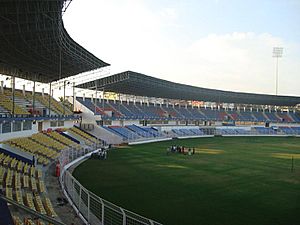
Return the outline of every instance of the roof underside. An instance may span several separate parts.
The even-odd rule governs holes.
[[[22,78],[46,83],[88,71],[97,69],[109,65],[96,57],[78,44],[69,36],[64,27],[62,20],[62,11],[71,0],[5,0],[0,2],[0,53],[0,73],[8,75],[12,75]]]
[[[141,96],[174,99],[204,101],[210,102],[231,103],[241,104],[264,105],[289,106],[294,106],[300,103],[300,97],[267,95],[226,91],[203,88],[187,85],[172,82],[148,76],[130,71],[125,72],[114,75],[79,85],[76,87],[94,90],[104,88],[105,91]]]

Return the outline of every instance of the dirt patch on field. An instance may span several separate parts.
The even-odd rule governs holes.
[[[169,168],[180,169],[184,169],[188,168],[185,166],[173,164],[160,164],[156,166],[160,167]]]
[[[280,147],[289,149],[293,149],[297,150],[298,148],[300,151],[300,145],[298,144],[285,143],[282,143],[281,142]],[[271,147],[278,147],[278,144],[264,144],[264,146]]]
[[[114,148],[119,149],[128,149],[133,147],[127,145],[123,145],[121,146],[114,146]]]
[[[224,152],[224,150],[211,149],[205,148],[196,148],[195,151],[196,153],[205,154],[223,154]]]
[[[275,158],[286,159],[292,159],[292,158],[296,159],[300,159],[300,154],[296,153],[272,153],[271,156]]]

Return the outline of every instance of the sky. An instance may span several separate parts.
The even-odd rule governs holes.
[[[102,60],[111,64],[110,73],[113,74],[129,70],[171,81],[208,88],[256,93],[275,94],[276,86],[276,59],[272,57],[273,46],[284,47],[282,58],[279,58],[278,67],[279,78],[278,93],[282,95],[293,95],[300,96],[300,0],[178,0],[73,0],[63,17],[65,28],[74,40]]]

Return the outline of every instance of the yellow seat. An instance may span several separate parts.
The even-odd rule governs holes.
[[[45,199],[44,205],[47,212],[47,215],[53,217],[57,217],[57,215],[54,210],[50,200],[47,196]]]

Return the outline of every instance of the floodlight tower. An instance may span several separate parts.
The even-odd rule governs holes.
[[[273,47],[273,58],[276,58],[276,95],[278,95],[278,58],[281,58],[283,53],[283,47]]]

